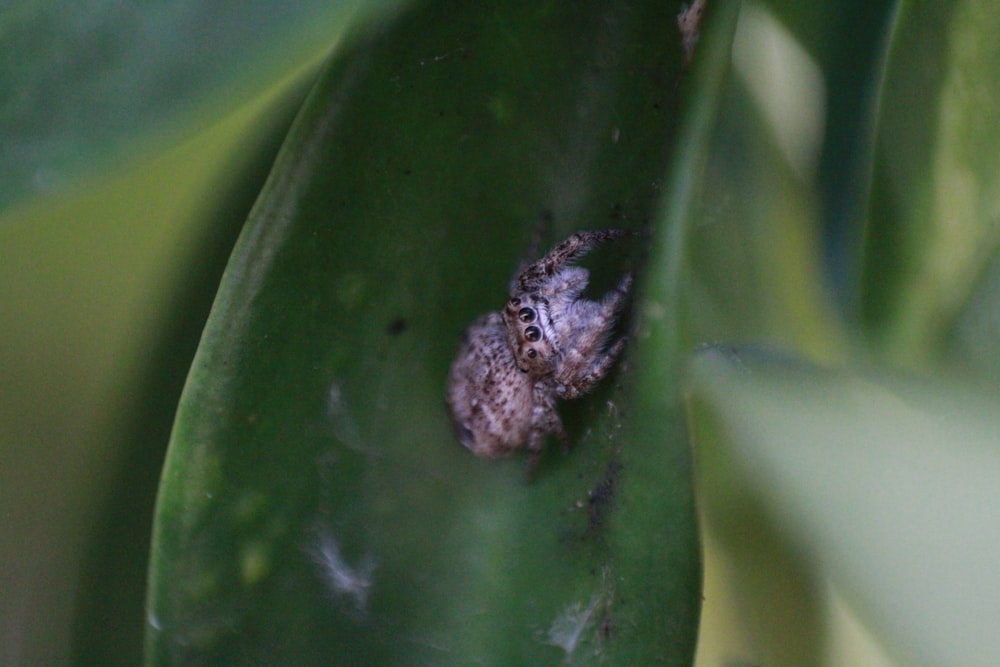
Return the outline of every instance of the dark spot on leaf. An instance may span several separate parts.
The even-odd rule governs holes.
[[[589,523],[587,533],[592,534],[599,532],[604,526],[607,516],[614,503],[618,480],[622,469],[622,465],[615,455],[608,463],[601,481],[588,492],[587,510]]]
[[[599,628],[599,633],[604,640],[610,640],[614,632],[614,628],[610,606],[606,606],[602,615],[602,616]]]
[[[397,317],[388,324],[386,328],[386,333],[391,336],[395,336],[404,332],[407,326],[407,323],[405,319],[401,317]]]

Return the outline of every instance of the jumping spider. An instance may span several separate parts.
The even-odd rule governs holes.
[[[632,281],[631,273],[624,276],[617,287],[597,302],[580,298],[588,280],[588,270],[570,264],[598,245],[630,234],[625,229],[577,232],[551,250],[547,255],[523,268],[511,281],[509,298],[503,310],[479,317],[464,333],[449,375],[447,398],[455,430],[461,443],[475,455],[495,459],[526,448],[532,466],[538,459],[548,434],[555,434],[565,445],[566,435],[556,408],[556,399],[574,399],[588,391],[606,375],[626,344],[624,336],[608,344],[616,319],[628,295]]]

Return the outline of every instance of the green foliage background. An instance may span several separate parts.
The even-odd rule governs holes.
[[[317,662],[354,642],[377,658],[629,663],[668,653],[670,664],[689,664],[698,622],[698,549],[687,452],[693,442],[706,570],[698,664],[996,664],[999,581],[990,558],[997,545],[996,265],[998,69],[996,12],[983,0],[954,2],[743,3],[727,68],[733,4],[712,2],[694,64],[684,69],[671,6],[629,5],[635,24],[561,19],[558,30],[543,29],[557,5],[530,5],[512,19],[457,11],[406,38],[404,5],[302,3],[276,14],[272,3],[149,3],[141,5],[30,3],[0,9],[0,137],[0,449],[0,589],[0,662],[7,664],[135,664],[150,627],[147,655],[154,662],[261,656],[260,647]],[[516,461],[484,466],[447,447],[438,385],[456,332],[493,301],[545,208],[560,235],[574,228],[626,224],[651,230],[640,254],[594,257],[598,284],[628,262],[640,268],[635,340],[614,383],[565,413],[578,441],[569,457],[549,456],[536,483],[525,485]],[[338,531],[346,561],[364,566],[366,549],[377,553],[367,631],[315,574],[326,529]],[[622,475],[605,534],[574,553],[552,535],[587,529],[584,507],[619,464]],[[633,35],[631,44],[655,44],[671,63],[658,126],[640,84],[644,55],[593,36]],[[293,433],[287,424],[316,422],[302,400],[320,389],[334,410],[332,432]],[[188,380],[159,504],[158,547],[149,560],[153,502],[181,388]],[[354,52],[383,63],[381,86],[329,88],[348,80]],[[272,264],[254,259],[252,233],[287,212]],[[224,652],[165,650],[192,600],[210,613],[184,628],[190,644]],[[269,266],[250,318],[237,317],[246,272]],[[591,633],[576,653],[545,642],[568,627]],[[221,279],[223,287],[191,377],[187,373]],[[358,436],[387,449],[355,456],[341,446]],[[330,102],[350,120],[321,135]],[[253,405],[226,422],[209,411],[226,405]],[[497,598],[508,612],[501,624],[480,613]],[[497,569],[511,549],[523,556],[523,569]],[[442,117],[414,102],[422,97],[448,103]],[[309,146],[337,146],[343,159],[308,154]],[[282,188],[282,172],[309,184],[298,193]],[[248,414],[265,417],[248,431],[228,429]],[[466,580],[445,578],[455,555]],[[330,471],[317,464],[319,452],[334,452]],[[142,610],[151,561],[150,615]],[[382,639],[405,627],[403,646]],[[295,170],[322,164],[321,179]],[[358,431],[344,431],[346,404]],[[239,400],[202,400],[218,390]],[[474,277],[457,292],[454,275]]]

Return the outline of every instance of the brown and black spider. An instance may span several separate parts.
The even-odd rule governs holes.
[[[556,408],[556,399],[574,399],[593,388],[608,372],[625,346],[625,337],[609,342],[632,282],[632,274],[626,274],[615,288],[597,302],[581,298],[590,276],[586,269],[571,264],[596,246],[630,234],[624,230],[599,230],[574,233],[543,257],[521,269],[511,282],[510,296],[503,310],[479,317],[465,332],[449,374],[447,397],[455,430],[462,444],[479,457],[498,458],[524,448],[532,459],[537,459],[550,433],[565,441],[565,432]]]

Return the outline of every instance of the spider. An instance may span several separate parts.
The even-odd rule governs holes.
[[[447,397],[453,424],[461,444],[479,457],[498,458],[526,448],[532,466],[537,462],[548,435],[553,433],[566,445],[566,434],[556,408],[556,399],[574,399],[593,388],[608,372],[627,343],[624,336],[608,344],[618,316],[631,288],[632,276],[626,273],[617,286],[598,302],[580,297],[588,282],[588,270],[571,264],[596,246],[630,234],[624,230],[599,230],[574,233],[543,257],[521,269],[510,282],[510,296],[503,310],[482,316],[465,331],[450,370]]]

